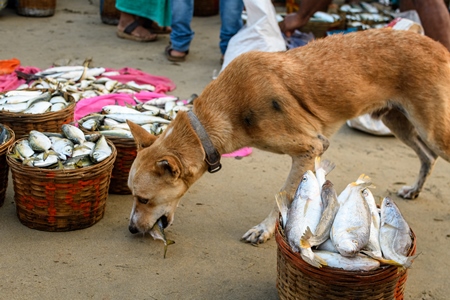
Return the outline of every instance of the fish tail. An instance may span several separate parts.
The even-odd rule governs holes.
[[[321,268],[323,266],[321,265],[326,265],[326,262],[324,261],[316,255],[314,255],[313,259],[304,255],[305,254],[301,254],[302,259],[307,263],[317,268]],[[324,264],[320,263],[323,262],[324,262]]]
[[[371,179],[370,177],[364,174],[361,174],[358,179],[354,182],[351,183],[352,186],[356,186],[361,185],[367,187],[365,186],[370,186],[372,184]]]
[[[403,266],[405,268],[410,268],[412,264],[412,262],[422,253],[418,253],[418,254],[411,256],[409,256],[406,262]]]
[[[325,171],[326,175],[330,173],[335,167],[336,165],[332,162],[329,160],[322,160],[320,167]]]
[[[286,191],[281,191],[275,195],[275,198],[277,205],[282,217],[282,223],[284,229],[287,221],[288,204],[287,206],[287,195]]]
[[[300,247],[303,248],[311,248],[309,241],[310,238],[313,237],[313,234],[311,230],[308,225],[305,231],[301,238],[300,239]]]

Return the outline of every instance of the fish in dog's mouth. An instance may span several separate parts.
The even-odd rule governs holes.
[[[133,234],[139,233],[140,232],[144,233],[148,232],[153,236],[155,235],[155,231],[158,223],[162,230],[166,228],[170,225],[169,219],[166,215],[162,215],[152,226],[146,227],[149,229],[142,231],[144,230],[140,230],[136,225],[132,224],[129,225],[129,231]],[[153,235],[152,233],[153,231]]]

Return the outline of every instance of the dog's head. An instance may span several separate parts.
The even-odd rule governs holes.
[[[134,199],[130,218],[129,229],[131,233],[145,233],[150,231],[158,220],[161,219],[163,226],[166,227],[173,223],[175,210],[180,200],[194,180],[201,175],[202,167],[197,164],[186,161],[186,157],[173,149],[182,148],[191,149],[190,145],[183,145],[183,138],[172,132],[172,128],[166,130],[170,133],[166,133],[159,137],[151,134],[138,125],[128,121],[129,126],[137,145],[138,152],[129,172],[128,185],[132,193]],[[202,162],[202,149],[199,154],[194,150],[194,159],[198,161]],[[187,137],[190,143],[195,142],[196,135]],[[186,132],[177,133],[181,136],[186,136]],[[174,143],[181,143],[179,146]]]

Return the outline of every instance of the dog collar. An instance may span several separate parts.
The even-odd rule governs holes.
[[[208,165],[208,172],[213,173],[217,172],[221,169],[221,165],[220,160],[221,157],[217,150],[212,143],[207,133],[197,117],[192,111],[188,111],[188,115],[190,122],[198,136],[201,141],[203,147],[206,154],[205,160]]]

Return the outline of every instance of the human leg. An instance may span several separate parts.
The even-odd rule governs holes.
[[[121,38],[127,39],[140,42],[149,42],[157,40],[157,35],[151,32],[139,24],[139,23],[135,16],[131,14],[125,12],[121,12],[119,22],[117,26],[117,36]]]
[[[241,17],[244,5],[242,0],[221,0],[220,3],[220,16],[221,20],[220,39],[219,45],[222,55],[224,55],[228,45],[229,40],[240,30],[243,25],[242,17]]]
[[[170,35],[171,43],[167,49],[166,47],[166,54],[169,60],[171,60],[171,57],[183,57],[187,55],[187,51],[189,50],[190,44],[194,36],[194,32],[191,28],[191,23],[193,15],[194,5],[194,0],[171,0],[172,10],[172,31]]]

